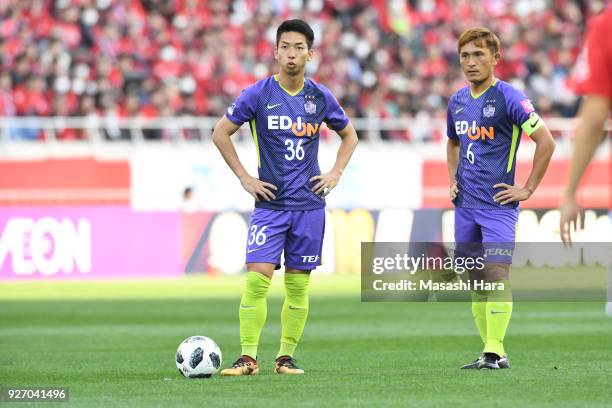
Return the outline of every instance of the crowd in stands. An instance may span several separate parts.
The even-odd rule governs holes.
[[[456,44],[457,36],[467,27],[486,26],[496,31],[502,42],[502,60],[496,70],[497,76],[523,89],[545,116],[569,117],[575,114],[578,102],[568,84],[573,65],[581,46],[587,19],[606,5],[604,0],[295,0],[0,0],[0,116],[163,117],[189,115],[219,117],[245,86],[276,71],[273,55],[276,28],[284,19],[297,17],[308,21],[315,30],[315,56],[306,74],[329,87],[338,98],[350,117],[444,118],[449,95],[466,84],[458,63]],[[16,128],[12,136],[20,138],[40,138],[40,132]],[[61,138],[82,138],[84,133],[68,130],[57,135]],[[130,138],[129,132],[105,132],[107,138]],[[150,132],[145,137],[164,137],[162,132]]]

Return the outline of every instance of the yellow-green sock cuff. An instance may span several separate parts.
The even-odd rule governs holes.
[[[255,360],[257,359],[257,355],[258,345],[242,345],[241,347],[242,353],[240,354],[245,355],[246,355],[250,357]]]
[[[499,288],[492,290],[486,291],[487,299],[490,302],[512,302],[512,294],[510,282],[509,280],[501,280],[496,283]],[[498,286],[503,285],[503,289]]]
[[[259,340],[261,332],[266,320],[267,314],[267,302],[266,297],[270,284],[270,278],[258,272],[247,272],[246,285],[241,300],[239,312],[240,324],[240,342],[242,349],[242,354],[247,355],[256,360]]]
[[[504,349],[503,342],[502,342],[498,340],[488,340],[485,345],[483,352],[486,353],[494,353],[501,357],[505,356],[506,354]]]
[[[248,271],[247,273],[246,280],[247,278],[247,283],[251,282],[255,282],[260,283],[267,286],[271,283],[271,279],[265,275],[259,272],[252,271]]]
[[[472,302],[486,302],[487,300],[488,295],[486,291],[475,290],[471,290],[471,298]]]
[[[286,296],[281,314],[281,342],[279,351],[276,357],[284,355],[292,356],[300,339],[307,319],[309,302],[308,295],[309,274],[285,274],[285,288]]]
[[[284,342],[281,342],[279,351],[276,357],[277,358],[281,356],[288,356],[293,357],[293,355],[297,346],[297,344],[292,344]]]
[[[284,276],[285,283],[288,284],[308,285],[310,277],[310,273],[286,273]]]

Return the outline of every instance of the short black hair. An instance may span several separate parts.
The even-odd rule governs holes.
[[[306,37],[308,50],[312,47],[314,40],[314,33],[312,29],[309,24],[302,20],[298,19],[292,19],[290,20],[286,20],[278,27],[276,35],[276,46],[280,45],[279,44],[281,35],[286,32],[296,32],[302,34]]]

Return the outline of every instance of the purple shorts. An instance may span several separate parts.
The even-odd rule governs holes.
[[[259,208],[255,208],[252,214],[248,232],[246,254],[246,263],[272,263],[276,265],[276,269],[280,268],[281,254],[284,250],[285,267],[300,270],[312,270],[321,264],[321,258],[325,224],[325,208],[302,211],[282,211]]]
[[[485,263],[502,263],[511,264],[516,236],[519,209],[476,209],[455,207],[455,241],[457,245],[456,252],[458,256],[483,256]]]

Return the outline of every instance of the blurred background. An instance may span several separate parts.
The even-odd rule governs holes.
[[[544,181],[531,199],[524,203],[519,224],[519,240],[558,242],[558,204],[567,176],[569,155],[580,99],[572,91],[572,69],[582,46],[588,19],[605,8],[606,1],[534,0],[445,1],[441,0],[271,0],[267,1],[173,0],[3,0],[0,7],[0,279],[78,278],[82,279],[176,277],[189,273],[236,274],[243,272],[248,219],[253,204],[211,143],[213,125],[246,86],[276,72],[273,55],[276,28],[285,18],[306,19],[315,29],[315,56],[306,74],[329,87],[345,108],[362,141],[340,184],[329,198],[322,273],[359,273],[360,241],[452,241],[452,215],[445,159],[446,105],[450,95],[466,84],[458,64],[456,38],[465,28],[486,25],[499,35],[504,50],[495,75],[526,92],[557,139],[557,150]],[[612,167],[609,131],[579,190],[580,201],[587,209],[587,229],[576,238],[587,242],[612,240],[608,212],[612,204]],[[256,172],[256,155],[247,126],[234,137],[239,155],[253,176]],[[517,184],[524,183],[530,171],[534,145],[524,134],[517,158]],[[335,134],[323,128],[320,161],[323,172],[333,164],[338,144]]]

